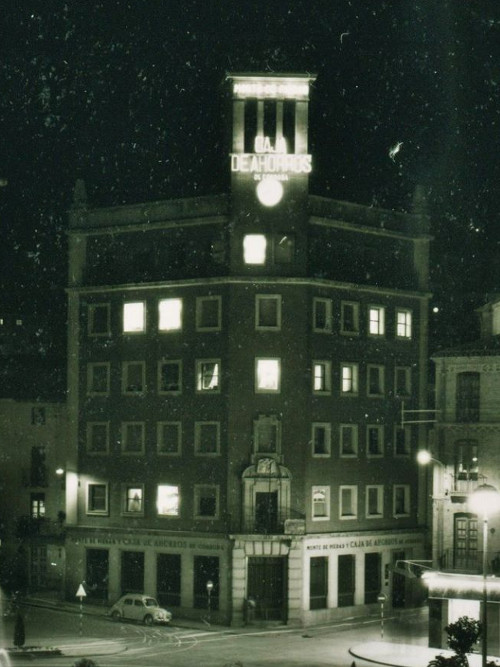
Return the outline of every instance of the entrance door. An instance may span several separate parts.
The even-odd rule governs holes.
[[[121,555],[121,586],[122,596],[126,593],[144,593],[144,552],[123,551]]]
[[[338,600],[338,607],[354,606],[355,596],[355,555],[340,555],[338,558],[338,582],[337,586]]]
[[[269,534],[277,532],[278,514],[278,495],[277,490],[273,492],[257,492],[255,495],[255,529],[257,533]]]
[[[40,546],[32,546],[31,549],[30,584],[34,590],[45,587],[47,582],[47,547],[44,545]]]
[[[478,564],[478,527],[477,516],[464,513],[456,513],[454,519],[454,568],[458,569],[473,570],[477,568]]]
[[[248,576],[247,597],[255,601],[255,618],[262,620],[278,620],[286,623],[287,617],[287,557],[250,557],[248,561]]]
[[[86,591],[88,596],[93,599],[98,599],[102,601],[107,601],[108,597],[108,582],[109,552],[105,549],[87,549],[86,556]]]

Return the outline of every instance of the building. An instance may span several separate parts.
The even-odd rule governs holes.
[[[426,392],[429,222],[418,196],[413,213],[404,214],[313,196],[308,192],[313,159],[308,150],[308,104],[313,75],[235,74],[226,77],[232,92],[231,192],[225,195],[91,209],[80,181],[69,216],[69,316],[68,361],[70,444],[67,466],[67,594],[72,597],[83,580],[91,597],[112,601],[125,591],[146,590],[179,615],[203,617],[209,607],[214,621],[237,624],[254,619],[309,623],[365,611],[382,591],[394,607],[415,603],[416,594],[409,581],[391,569],[396,560],[425,556],[424,512],[415,457],[420,435],[418,427],[400,428],[402,400],[410,409],[424,407]]]
[[[479,619],[482,594],[481,580],[483,553],[482,520],[470,510],[468,503],[471,495],[479,485],[486,483],[500,489],[500,451],[498,445],[500,438],[500,300],[497,296],[478,310],[481,326],[481,336],[479,340],[451,349],[441,351],[433,355],[436,368],[436,397],[437,421],[433,435],[433,563],[437,575],[428,579],[430,604],[430,646],[446,647],[444,627],[464,614]],[[500,587],[490,584],[488,622],[488,645],[490,653],[498,655],[500,650]],[[489,519],[489,534],[487,560],[489,574],[500,575],[500,516],[492,515]]]

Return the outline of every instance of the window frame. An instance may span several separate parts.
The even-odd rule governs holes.
[[[144,494],[144,484],[138,483],[122,483],[121,487],[122,505],[122,509],[121,513],[123,516],[134,517],[140,517],[144,516],[144,505],[145,501]],[[129,493],[129,489],[136,489],[141,491],[140,503],[141,509],[137,511],[133,511],[128,509]]]
[[[95,303],[87,304],[87,333],[88,337],[109,337],[111,333],[111,311],[110,302],[104,303]],[[106,309],[106,318],[107,330],[102,332],[97,332],[94,330],[95,316],[95,311],[100,308]]]
[[[158,395],[180,395],[182,392],[182,377],[183,373],[182,364],[182,359],[160,359],[157,364],[157,391]],[[178,389],[166,390],[162,389],[162,368],[167,365],[177,366],[178,370]]]
[[[110,446],[110,421],[86,421],[86,441],[85,451],[87,455],[94,456],[105,456],[109,454]],[[91,447],[92,438],[91,435],[95,426],[105,426],[106,443],[105,450],[94,451]]]
[[[367,314],[368,336],[377,338],[386,336],[386,307],[381,305],[373,304],[369,304],[367,308]],[[375,319],[372,318],[372,312],[377,312],[379,316]],[[376,331],[372,330],[376,327]]]
[[[269,241],[268,237],[264,234],[258,233],[248,233],[243,235],[242,242],[242,254],[243,264],[247,266],[264,266],[267,262],[269,250]],[[252,250],[246,246],[246,242],[252,237],[263,239],[263,252],[263,257],[262,261],[250,261],[249,254]],[[262,254],[259,252],[259,258],[261,258]],[[254,250],[251,252],[256,252]]]
[[[155,504],[156,512],[156,516],[161,519],[177,519],[181,518],[181,488],[179,484],[156,483],[156,499]],[[161,513],[159,510],[159,504],[160,500],[159,496],[160,488],[168,488],[177,490],[176,496],[177,500],[176,511],[175,513]]]
[[[360,306],[359,302],[344,300],[342,300],[340,306],[341,315],[340,322],[340,333],[343,335],[348,335],[359,336],[360,330]],[[355,329],[346,329],[345,324],[347,318],[345,316],[345,307],[352,307],[353,311],[353,317]]]
[[[346,423],[341,423],[339,426],[339,454],[340,458],[357,458],[359,455],[359,428],[358,424]],[[353,431],[354,439],[353,453],[343,453],[343,431],[348,429]]]
[[[208,295],[204,296],[200,296],[196,297],[195,312],[195,319],[196,331],[201,332],[207,332],[220,331],[222,327],[222,297],[219,295]],[[210,301],[217,303],[217,324],[214,326],[203,326],[202,324],[203,304]]]
[[[394,427],[393,443],[394,441],[393,455],[398,458],[408,458],[411,454],[411,430],[409,426],[402,426],[399,424],[395,424]],[[398,434],[402,432],[404,433],[404,452],[398,452]]]
[[[182,421],[157,421],[157,454],[160,456],[173,456],[177,457],[181,456],[182,450]],[[177,448],[176,452],[164,451],[160,448],[163,441],[163,426],[177,426]]]
[[[413,337],[413,311],[408,308],[396,307],[395,312],[395,329],[396,339],[401,340],[406,340],[410,341]],[[405,321],[402,323],[399,322],[399,315],[405,315]],[[402,327],[405,333],[400,334],[400,327]]]
[[[352,396],[357,397],[359,394],[359,364],[355,362],[341,362],[340,367],[340,396]],[[351,373],[350,384],[352,388],[349,390],[344,390],[344,369],[350,369]]]
[[[145,452],[145,448],[146,430],[144,421],[121,421],[121,443],[120,453],[125,456],[143,456]],[[141,442],[141,450],[127,451],[126,447],[128,438],[128,427],[132,426],[140,426],[142,435]]]
[[[411,513],[410,494],[410,485],[406,484],[394,484],[393,487],[393,515],[395,518],[404,517],[409,517]],[[404,511],[399,513],[396,511],[397,489],[402,489],[404,493]]]
[[[210,521],[219,519],[220,511],[220,485],[216,484],[194,484],[194,506],[193,511],[195,520]],[[202,489],[210,489],[215,490],[215,513],[212,515],[199,514],[199,503],[202,496],[200,493]]]
[[[339,519],[343,521],[350,520],[357,520],[358,516],[358,489],[357,485],[339,485]],[[351,503],[354,513],[352,514],[345,514],[344,511],[343,492],[350,491],[351,493]]]
[[[330,487],[329,485],[313,485],[311,488],[311,521],[329,521],[331,516]],[[316,515],[314,511],[315,507],[315,501],[314,499],[315,493],[319,493],[324,491],[325,497],[324,501],[325,507],[325,515]]]
[[[259,414],[253,421],[253,455],[260,457],[271,457],[281,454],[281,421],[277,414]],[[276,444],[276,450],[261,449],[259,445],[260,440],[259,437],[261,430],[260,429],[268,425],[275,428]]]
[[[221,390],[221,358],[216,358],[208,359],[207,357],[202,359],[196,359],[195,364],[195,368],[196,394],[220,394]],[[217,374],[212,375],[212,380],[214,376],[217,378],[217,383],[215,387],[211,388],[203,388],[203,383],[205,376],[202,366],[212,364],[217,367]]]
[[[394,373],[394,392],[395,396],[407,397],[411,396],[412,390],[412,381],[411,366],[395,366]],[[398,379],[398,372],[404,372],[405,376],[405,392],[403,393],[399,392]]]
[[[312,365],[312,393],[315,395],[331,395],[332,389],[332,364],[330,360],[313,360]],[[322,380],[323,388],[316,388],[317,380]],[[324,368],[324,373],[322,374],[317,372],[320,368]]]
[[[371,459],[376,458],[383,458],[385,449],[384,444],[384,425],[380,424],[366,424],[366,457]],[[372,429],[376,430],[379,434],[378,439],[379,448],[377,453],[370,453],[370,430]]]
[[[255,331],[280,331],[282,324],[282,294],[268,294],[263,293],[255,295]],[[259,307],[260,303],[266,299],[275,301],[277,305],[276,307],[277,321],[276,325],[269,326],[260,324],[260,317],[259,319],[260,312]]]
[[[331,455],[331,423],[327,422],[313,422],[311,425],[311,453],[314,458],[329,458]],[[316,440],[315,435],[316,431],[322,428],[325,430],[325,452],[321,453],[316,452],[315,449]]]
[[[385,395],[385,366],[380,364],[367,364],[366,370],[367,396],[371,398],[383,398]],[[370,372],[377,370],[378,372],[379,385],[380,391],[374,393],[370,391],[371,386],[370,377]]]
[[[95,516],[109,516],[109,486],[107,482],[87,482],[85,489],[85,511],[86,515]],[[91,500],[90,493],[91,489],[96,487],[103,487],[105,492],[104,495],[105,506],[104,509],[91,509]]]
[[[204,457],[216,457],[220,456],[221,442],[221,426],[220,421],[208,420],[200,420],[194,422],[194,452],[195,456]],[[216,451],[210,452],[200,451],[201,436],[201,432],[204,426],[216,426]]]
[[[111,365],[110,362],[87,362],[87,395],[96,397],[101,396],[108,396],[110,392],[110,369]],[[94,375],[93,371],[97,368],[106,368],[106,387],[105,391],[98,391],[92,390]]]
[[[323,297],[313,297],[313,332],[323,334],[330,334],[333,330],[333,304],[331,298]],[[317,327],[318,304],[323,304],[325,308],[325,327]]]
[[[255,383],[254,387],[255,393],[260,394],[281,394],[281,368],[282,370],[281,361],[281,357],[255,357]],[[277,388],[275,389],[263,388],[259,387],[259,366],[260,362],[264,362],[266,361],[275,361],[277,364]]]
[[[122,305],[122,335],[138,335],[146,333],[146,300],[136,300],[134,301],[124,301]],[[126,310],[127,306],[137,305],[142,304],[142,328],[130,329],[125,330]]]
[[[122,395],[127,396],[143,396],[146,392],[146,368],[145,361],[139,360],[135,361],[122,361],[121,376],[121,391]],[[130,367],[135,366],[140,366],[141,370],[142,382],[142,388],[139,390],[127,390],[127,378]]]
[[[383,518],[384,514],[384,485],[367,485],[365,488],[365,517],[368,519],[374,519]],[[376,506],[379,511],[375,513],[370,513],[370,490],[376,490],[377,499]]]
[[[182,297],[167,297],[158,299],[158,332],[162,334],[171,334],[175,333],[182,332],[183,328],[183,311],[184,305]],[[165,328],[161,326],[162,318],[162,304],[169,302],[180,302],[180,323],[179,327],[173,328]]]

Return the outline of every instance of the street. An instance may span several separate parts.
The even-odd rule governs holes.
[[[349,647],[382,638],[379,619],[375,617],[311,628],[287,628],[283,626],[264,631],[260,628],[231,629],[214,626],[210,628],[148,627],[133,623],[116,623],[105,617],[87,615],[34,607],[25,607],[26,646],[59,647],[64,655],[39,659],[48,667],[71,667],[79,657],[92,657],[99,667],[117,667],[129,665],[144,667],[185,667],[195,665],[202,667],[223,667],[239,661],[245,667],[287,666],[316,667],[349,667],[354,660],[348,653]],[[422,612],[385,619],[384,638],[389,641],[402,641],[426,646],[427,618]],[[13,621],[8,619],[4,624],[4,646],[12,645]],[[33,666],[33,659],[14,658],[13,667]]]

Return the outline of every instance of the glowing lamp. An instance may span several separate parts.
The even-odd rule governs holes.
[[[283,187],[280,181],[273,178],[266,178],[258,183],[256,191],[259,201],[265,206],[272,207],[279,203],[283,196]]]
[[[468,506],[470,511],[481,516],[486,517],[500,510],[500,495],[498,491],[494,486],[487,484],[481,484],[469,495]]]
[[[432,459],[430,452],[426,450],[420,450],[417,455],[417,462],[422,465],[426,465],[430,463]]]

